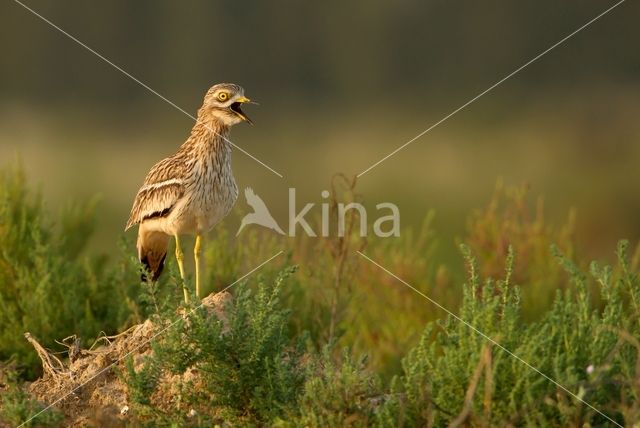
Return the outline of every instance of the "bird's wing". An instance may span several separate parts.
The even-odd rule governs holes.
[[[148,173],[143,185],[137,193],[125,230],[136,224],[148,219],[167,215],[184,194],[184,179],[185,165],[181,160],[173,158],[167,158],[156,164]]]
[[[248,203],[254,210],[254,212],[263,211],[269,211],[263,201],[260,197],[256,195],[252,188],[247,187],[245,190],[245,197]]]

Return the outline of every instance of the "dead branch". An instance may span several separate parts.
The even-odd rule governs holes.
[[[485,393],[484,397],[485,417],[489,414],[491,402],[491,393],[490,388],[492,384],[492,370],[491,366],[492,362],[491,349],[491,344],[485,344],[482,349],[480,359],[473,374],[465,395],[465,399],[463,408],[459,415],[450,423],[449,428],[456,428],[461,426],[467,419],[471,413],[473,402],[473,398],[483,371],[485,371]]]

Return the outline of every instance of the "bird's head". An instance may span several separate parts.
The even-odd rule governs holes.
[[[210,88],[205,96],[203,105],[199,114],[206,114],[228,126],[231,126],[244,121],[252,124],[252,122],[246,114],[241,109],[242,104],[249,103],[256,104],[248,98],[244,96],[244,89],[238,85],[227,83],[222,83],[214,85]]]

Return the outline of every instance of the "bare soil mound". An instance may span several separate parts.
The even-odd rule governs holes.
[[[27,391],[36,399],[61,411],[65,417],[65,426],[127,426],[129,404],[128,386],[120,374],[126,372],[125,362],[128,358],[132,358],[136,370],[142,366],[146,357],[152,353],[150,342],[171,326],[171,322],[161,325],[157,325],[149,319],[143,323],[133,326],[117,336],[102,337],[99,342],[102,346],[93,346],[89,349],[81,349],[76,341],[66,342],[69,347],[68,359],[63,361],[45,349],[28,332],[24,335],[31,343],[42,360],[44,375],[29,386]],[[175,375],[161,379],[158,391],[150,398],[153,404],[161,408],[171,405],[180,399],[175,387],[177,379]],[[231,298],[230,294],[225,292],[210,295],[202,300],[202,304],[224,322],[225,316],[223,310],[225,305]],[[197,381],[198,374],[196,370],[187,370],[182,376],[186,380]],[[187,316],[183,308],[178,314],[176,318]]]

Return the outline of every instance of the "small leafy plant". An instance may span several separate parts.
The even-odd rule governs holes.
[[[18,372],[15,368],[7,367],[0,367],[0,426],[17,426],[23,423],[25,427],[53,427],[58,426],[62,423],[64,416],[62,413],[54,409],[45,412],[41,412],[45,406],[31,398],[27,392],[23,390]],[[38,415],[29,421],[33,415]]]
[[[224,318],[215,315],[202,306],[190,311],[186,319],[173,326],[153,348],[153,353],[139,370],[135,370],[130,362],[127,374],[132,393],[140,414],[148,416],[147,422],[157,423],[171,421],[188,422],[189,415],[198,415],[199,423],[213,423],[225,420],[240,423],[251,421],[264,423],[282,415],[295,404],[303,382],[303,342],[292,343],[287,330],[289,312],[280,306],[279,299],[283,282],[295,269],[291,268],[282,272],[271,284],[261,281],[256,291],[246,287],[237,293],[233,303],[224,306]],[[164,376],[176,376],[181,379],[188,373],[197,375],[176,382],[176,387],[180,392],[179,397],[167,410],[161,410],[148,399],[158,392],[159,380]]]
[[[558,294],[551,310],[538,322],[527,324],[520,320],[520,288],[511,283],[514,254],[509,252],[505,278],[497,281],[488,279],[481,283],[475,260],[465,248],[465,255],[470,272],[459,317],[451,315],[442,322],[428,324],[419,343],[403,360],[403,374],[393,379],[391,397],[378,414],[380,425],[400,422],[401,426],[431,425],[438,426],[459,426],[464,423],[480,426],[507,424],[533,426],[599,426],[632,425],[640,418],[637,384],[640,380],[640,371],[637,367],[639,350],[638,308],[635,303],[640,297],[640,282],[637,274],[630,271],[626,242],[620,242],[618,249],[618,270],[592,263],[590,278],[556,250],[555,254],[575,285],[575,289]],[[593,304],[588,285],[589,280],[599,282],[604,304],[600,309]]]
[[[132,278],[136,268],[126,257],[111,264],[102,256],[87,257],[82,254],[93,230],[93,204],[71,207],[63,212],[56,221],[45,211],[41,196],[28,190],[25,175],[21,168],[0,169],[0,326],[0,361],[12,358],[18,362],[26,377],[33,378],[37,373],[39,365],[38,357],[24,337],[25,331],[43,339],[46,347],[56,347],[55,341],[76,334],[83,338],[86,344],[90,344],[102,331],[115,332],[127,323],[132,321],[137,310],[135,303],[138,285]]]

